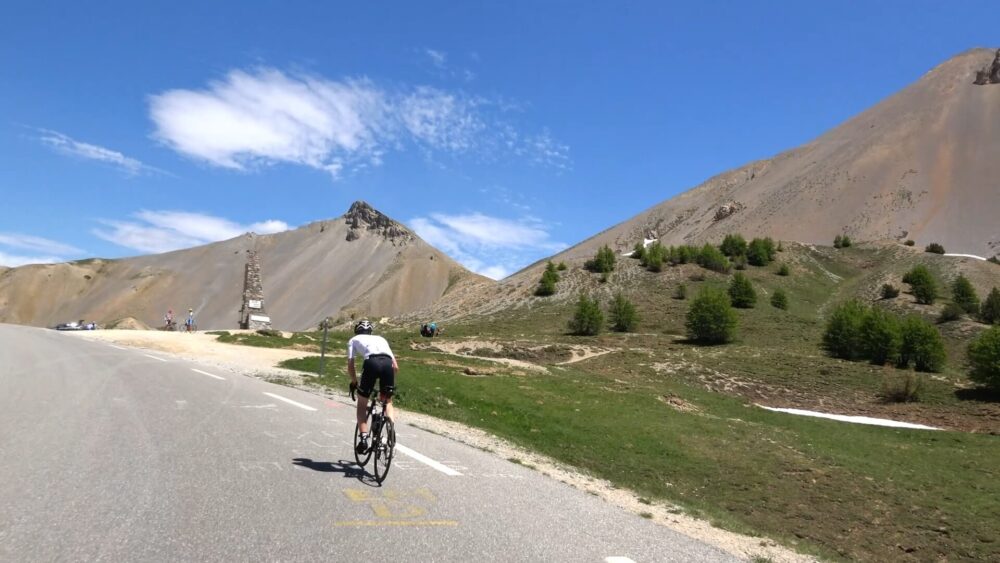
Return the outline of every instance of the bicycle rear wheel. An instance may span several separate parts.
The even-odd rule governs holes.
[[[376,438],[378,442],[373,442],[374,456],[374,470],[376,481],[381,484],[385,479],[391,465],[394,453],[395,439],[394,426],[391,419],[386,418],[380,433]]]
[[[354,436],[354,453],[357,464],[361,467],[364,467],[368,462],[372,455],[373,448],[369,447],[367,451],[364,455],[359,455],[357,451],[357,446],[360,440],[360,430],[356,423],[356,426]]]

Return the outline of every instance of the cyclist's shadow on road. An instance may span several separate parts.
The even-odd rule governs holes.
[[[335,462],[314,461],[307,458],[293,458],[293,464],[298,466],[307,468],[317,472],[340,473],[346,478],[351,478],[356,479],[363,483],[377,486],[374,476],[369,473],[352,461],[342,460]]]

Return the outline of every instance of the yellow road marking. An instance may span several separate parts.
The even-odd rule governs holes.
[[[373,520],[362,520],[358,521],[347,521],[335,522],[333,526],[340,527],[366,527],[389,526],[412,526],[416,527],[423,526],[457,526],[459,522],[452,520],[426,520],[404,521],[382,520],[377,521]]]

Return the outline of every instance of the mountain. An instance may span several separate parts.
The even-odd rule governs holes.
[[[666,201],[559,254],[554,259],[590,258],[602,244],[622,251],[645,239],[659,238],[664,244],[719,242],[728,232],[829,245],[837,234],[848,234],[855,240],[914,239],[921,247],[932,242],[942,243],[948,251],[989,256],[1000,253],[1000,86],[990,78],[1000,74],[1000,51],[977,49],[958,55],[930,71],[912,85],[802,147],[718,175],[691,190]]]
[[[275,328],[293,330],[315,327],[324,317],[355,314],[376,317],[403,314],[429,305],[446,293],[467,285],[491,285],[493,281],[473,274],[387,216],[359,200],[340,218],[312,223],[297,229],[270,235],[247,234],[229,240],[168,253],[113,260],[95,258],[68,263],[24,266],[0,271],[0,322],[47,326],[81,318],[105,324],[130,316],[153,326],[161,326],[163,315],[170,308],[181,318],[193,307],[200,329],[237,329],[248,250],[255,250],[260,264],[265,308]]]

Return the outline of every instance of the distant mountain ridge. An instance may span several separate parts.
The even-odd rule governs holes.
[[[492,280],[473,274],[394,220],[359,200],[341,218],[315,222],[293,230],[269,235],[245,234],[229,240],[167,253],[114,260],[92,259],[60,264],[32,265],[0,270],[0,322],[47,326],[81,318],[107,324],[129,316],[157,327],[169,308],[180,318],[193,307],[200,329],[231,329],[237,327],[247,250],[255,249],[261,264],[266,309],[277,329],[299,330],[315,327],[325,316],[393,316],[426,307],[450,290],[465,284],[492,284]]]
[[[592,255],[604,243],[623,251],[642,239],[656,238],[667,244],[718,242],[729,232],[828,245],[837,234],[849,234],[854,240],[915,239],[920,246],[936,241],[950,251],[992,256],[1000,251],[1000,84],[982,82],[983,73],[990,75],[998,60],[990,49],[975,49],[959,55],[934,68],[915,83],[805,145],[723,173],[686,192],[669,199],[558,254],[555,259],[573,259]]]

